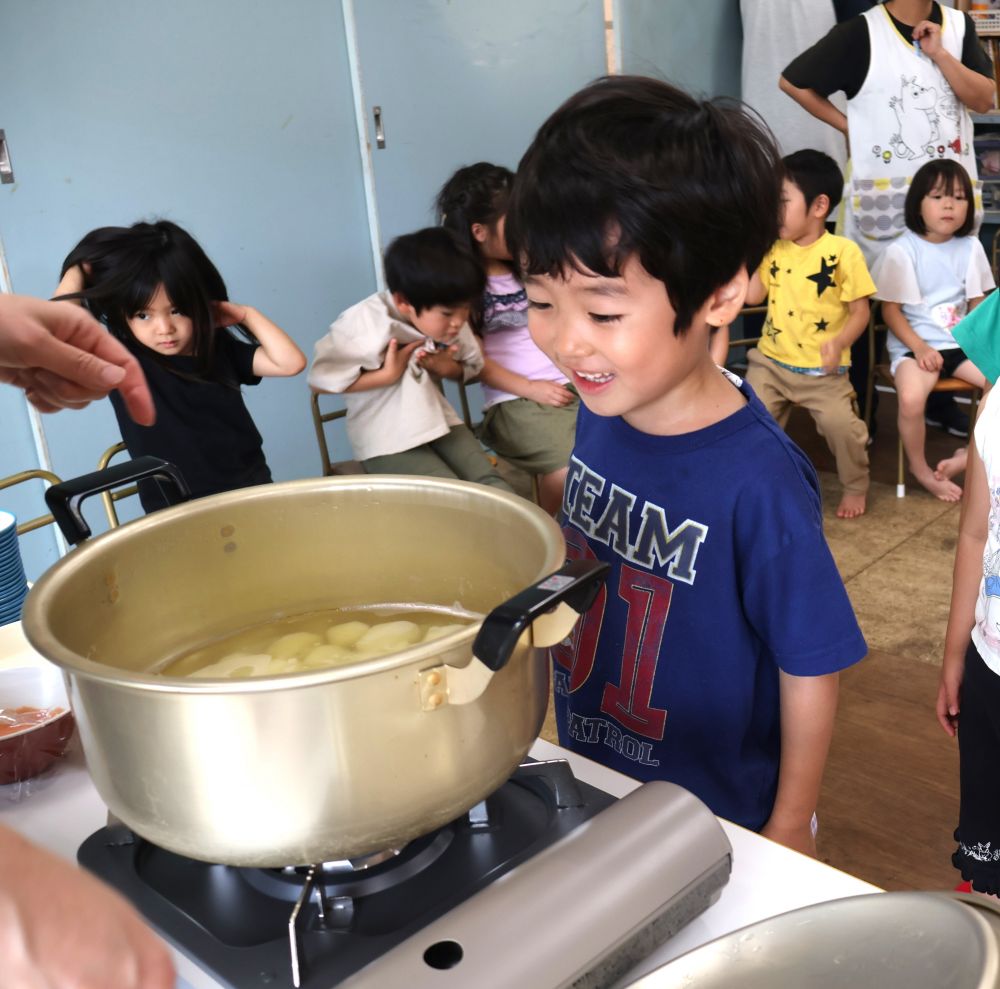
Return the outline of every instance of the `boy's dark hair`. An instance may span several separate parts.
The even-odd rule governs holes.
[[[803,194],[807,211],[820,195],[826,195],[829,200],[827,216],[835,209],[842,199],[844,181],[842,172],[833,158],[823,152],[813,149],[803,149],[787,156],[782,159],[785,175]]]
[[[400,294],[419,312],[436,305],[453,305],[470,303],[481,295],[485,288],[486,278],[484,270],[475,257],[461,247],[452,233],[440,227],[431,227],[398,237],[390,243],[384,257],[386,284],[391,292]]]
[[[679,335],[689,328],[694,315],[712,293],[744,268],[753,271],[777,237],[782,169],[777,148],[765,125],[736,102],[721,100],[701,101],[663,82],[637,75],[600,78],[570,98],[543,124],[520,163],[507,211],[506,240],[522,273],[557,276],[569,269],[587,269],[606,278],[618,276],[628,258],[634,254],[648,273],[663,282],[676,315],[674,331]]]
[[[921,212],[922,199],[932,192],[939,183],[943,184],[945,191],[950,194],[957,189],[962,191],[968,204],[965,221],[955,232],[954,236],[959,237],[967,236],[972,232],[975,220],[974,194],[971,180],[967,172],[959,162],[951,159],[943,159],[927,162],[917,171],[913,177],[905,199],[904,212],[905,223],[908,228],[919,235],[924,236],[927,232]]]
[[[193,322],[192,354],[196,377],[217,381],[214,358],[218,331],[211,303],[228,299],[226,286],[218,270],[192,236],[172,221],[159,220],[151,222],[139,222],[129,227],[102,227],[89,232],[67,256],[60,271],[62,275],[75,266],[85,266],[85,289],[59,298],[80,298],[95,316],[106,324],[112,334],[121,341],[135,345],[135,340],[127,321],[147,305],[159,286],[163,286],[172,304]],[[151,358],[179,374],[169,359],[149,350]],[[238,327],[249,340],[253,339],[244,328]]]

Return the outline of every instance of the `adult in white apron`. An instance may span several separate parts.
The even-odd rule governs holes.
[[[978,177],[973,146],[973,129],[969,111],[985,112],[993,106],[992,66],[967,15],[930,0],[889,0],[839,25],[785,68],[779,86],[810,113],[848,136],[851,160],[837,232],[854,239],[861,246],[870,268],[887,244],[903,231],[903,205],[907,188],[914,173],[927,161],[945,157],[961,161],[975,183]],[[833,106],[828,95],[842,89],[847,97],[846,115]]]
[[[839,24],[785,67],[778,86],[811,114],[847,136],[850,156],[844,196],[837,219],[837,233],[857,241],[870,268],[888,244],[904,230],[903,212],[906,190],[914,173],[931,158],[950,157],[961,162],[974,182],[977,211],[982,208],[969,111],[986,112],[994,106],[993,66],[977,37],[969,16],[931,0],[889,0]],[[868,372],[867,341],[863,336],[852,349],[851,381],[863,403]],[[934,415],[960,436],[961,420],[950,401]],[[847,96],[846,115],[833,105],[828,96],[841,91]]]
[[[810,47],[827,34],[837,22],[833,0],[739,0],[743,33],[741,99],[762,116],[774,135],[784,156],[802,149],[816,149],[830,155],[842,170],[845,166],[846,146],[844,136],[826,125],[801,108],[791,104],[774,83],[791,56]],[[833,93],[832,100],[842,111],[845,105],[843,95]]]

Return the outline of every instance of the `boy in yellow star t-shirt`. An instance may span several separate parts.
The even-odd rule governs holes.
[[[781,234],[752,277],[747,302],[756,305],[768,298],[768,311],[758,345],[748,353],[747,381],[777,422],[785,428],[792,405],[807,408],[835,458],[843,493],[836,516],[851,519],[864,513],[869,480],[866,427],[857,414],[855,393],[848,377],[851,344],[865,331],[869,320],[869,298],[876,290],[859,247],[852,241],[826,232],[825,220],[841,199],[843,179],[837,164],[825,153],[809,149],[784,157]]]

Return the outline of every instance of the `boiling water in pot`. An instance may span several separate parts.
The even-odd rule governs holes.
[[[240,678],[310,671],[355,663],[404,650],[420,643],[431,641],[481,620],[482,616],[457,608],[449,609],[420,605],[386,605],[352,609],[332,609],[293,616],[250,627],[175,658],[154,672],[167,676],[190,678]]]

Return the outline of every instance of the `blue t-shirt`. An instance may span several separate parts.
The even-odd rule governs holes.
[[[757,831],[766,823],[775,800],[780,755],[779,670],[801,676],[828,674],[858,662],[868,651],[824,536],[817,476],[804,454],[787,438],[745,383],[740,384],[748,405],[718,423],[685,435],[656,436],[638,432],[618,417],[602,418],[581,407],[563,503],[563,520],[570,558],[599,558],[613,567],[596,603],[578,624],[570,641],[553,650],[556,717],[561,745],[640,780],[665,779],[691,790],[718,815]]]

